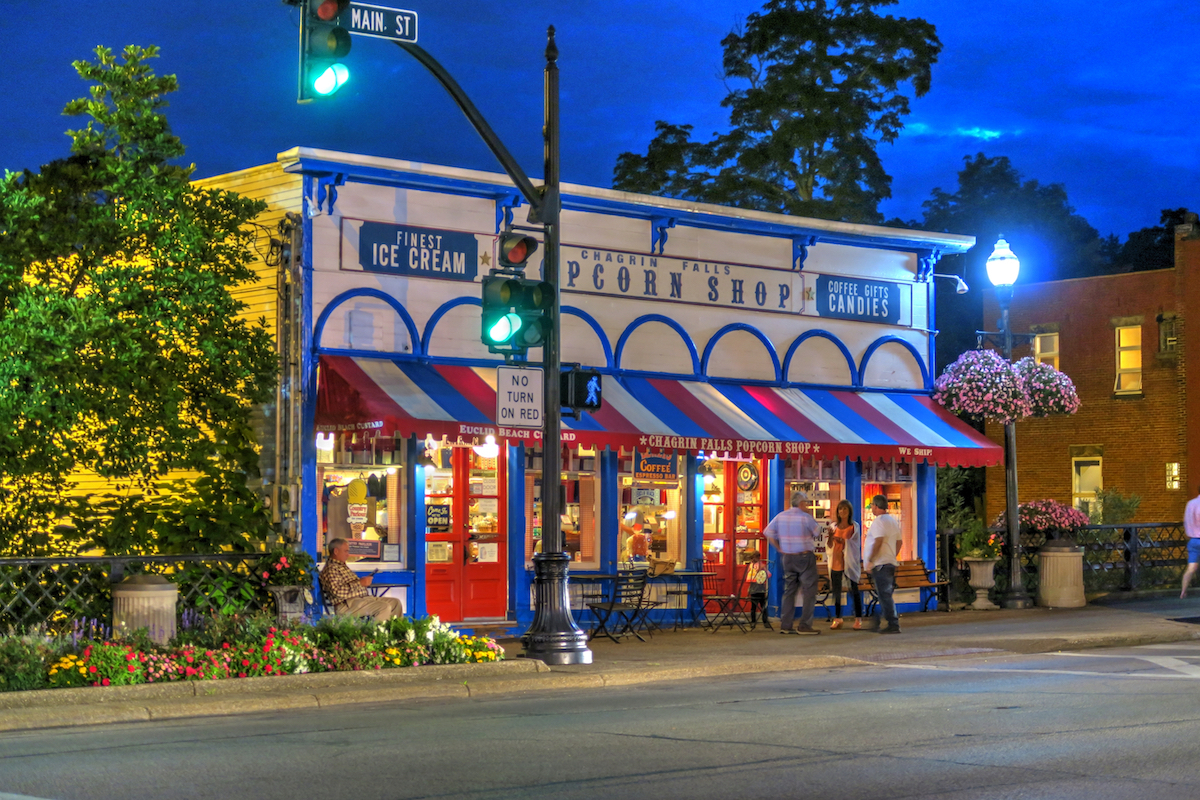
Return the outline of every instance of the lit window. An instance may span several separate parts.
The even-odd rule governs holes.
[[[1057,332],[1034,335],[1034,358],[1037,363],[1050,365],[1057,369],[1059,368],[1059,336]]]
[[[1179,462],[1168,462],[1166,465],[1166,488],[1169,490],[1178,490],[1181,488],[1180,473],[1180,466]]]
[[[1178,341],[1177,328],[1177,317],[1173,316],[1160,316],[1159,321],[1159,352],[1164,354],[1177,352]]]
[[[1116,328],[1116,376],[1114,391],[1119,394],[1126,393],[1140,393],[1142,389],[1142,377],[1141,326],[1130,326]]]
[[[1102,458],[1094,457],[1090,458],[1072,458],[1072,503],[1074,507],[1089,514],[1096,506],[1097,501],[1096,492],[1103,488],[1102,477]]]

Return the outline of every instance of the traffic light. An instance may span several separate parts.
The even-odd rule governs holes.
[[[524,271],[531,257],[538,247],[538,242],[533,237],[512,231],[507,231],[501,234],[498,246],[498,266],[503,269]]]
[[[561,372],[560,390],[561,406],[575,410],[598,411],[602,406],[602,376],[598,371],[575,368],[564,368]]]
[[[299,77],[299,102],[307,102],[313,99],[331,95],[349,80],[349,69],[338,60],[349,53],[351,46],[351,37],[349,32],[338,23],[339,17],[349,6],[351,0],[302,0]]]
[[[553,288],[548,282],[495,274],[482,278],[482,302],[481,339],[491,353],[524,354],[529,348],[542,346],[549,328],[549,315],[553,305]]]

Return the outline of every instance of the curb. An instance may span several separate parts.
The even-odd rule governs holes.
[[[859,658],[837,655],[797,655],[744,656],[715,662],[653,667],[640,666],[598,670],[586,666],[549,667],[539,660],[520,658],[489,664],[446,665],[363,672],[319,673],[231,680],[43,690],[0,694],[0,733],[61,727],[222,716],[357,704],[519,696],[526,693],[622,687],[659,682],[777,672],[871,666],[897,660],[961,656],[970,652],[1006,652],[1024,654],[1098,648],[1129,647],[1200,639],[1200,627],[1182,626],[1178,629],[1140,634],[1107,633],[1057,637],[1003,638],[981,641],[965,638],[944,642],[934,648],[909,652],[895,651],[892,659],[881,653],[865,654]]]

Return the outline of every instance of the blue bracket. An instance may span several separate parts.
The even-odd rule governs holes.
[[[805,235],[792,237],[793,251],[793,268],[798,271],[802,271],[804,267],[808,254],[808,248],[817,243],[817,236],[813,235]]]
[[[513,211],[521,205],[522,199],[520,193],[514,193],[497,196],[496,201],[495,233],[498,235],[502,230],[513,224]]]
[[[317,198],[316,203],[318,214],[324,206],[326,213],[332,214],[337,198],[337,187],[345,184],[346,176],[343,172],[317,176]]]
[[[666,242],[668,238],[667,230],[675,227],[676,221],[675,217],[660,216],[650,217],[651,231],[651,253],[656,253],[661,255]]]
[[[932,276],[936,266],[942,255],[940,250],[935,249],[922,253],[918,253],[918,262],[917,281],[922,282],[930,280]]]

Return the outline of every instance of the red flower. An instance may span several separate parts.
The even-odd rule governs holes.
[[[244,678],[248,675],[244,672],[239,672],[238,675],[239,678]]]
[[[275,627],[270,627],[268,632],[274,634],[277,630]]]
[[[227,642],[226,642],[222,644],[222,648],[225,649],[229,649],[231,645]]]
[[[132,664],[128,664],[127,668],[130,673],[132,673],[136,671],[136,666]]]
[[[131,653],[126,654],[126,659],[127,661],[131,661],[135,659],[135,654]]]
[[[191,667],[187,667],[185,671],[186,676],[190,677],[197,674],[197,670]]]
[[[273,670],[273,666],[269,664],[265,665],[265,671],[269,673],[274,671]]]
[[[269,579],[269,574],[268,572],[264,572],[262,575],[263,579]]]
[[[89,672],[92,673],[96,673],[98,669],[94,666],[89,666]]]
[[[110,685],[110,680],[107,678],[103,678],[101,682],[101,685],[106,686]]]
[[[242,666],[249,666],[251,662],[249,660],[243,659],[242,662]]]
[[[265,653],[269,652],[271,648],[271,644],[270,643],[263,645],[262,651]]]
[[[185,659],[186,663],[193,663],[194,659],[192,655],[187,655]]]

